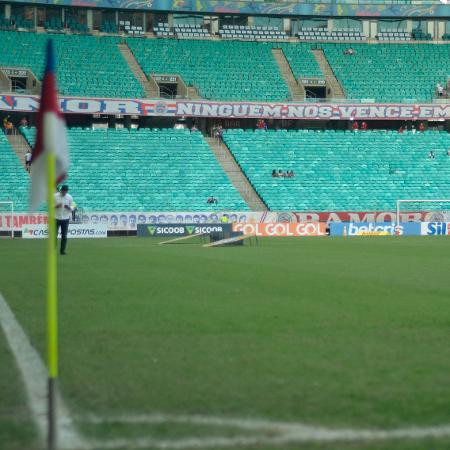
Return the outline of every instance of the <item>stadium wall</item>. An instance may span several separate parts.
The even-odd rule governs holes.
[[[91,8],[103,8],[126,9],[150,11],[166,11],[188,13],[215,14],[269,15],[274,16],[292,16],[369,17],[418,17],[425,18],[450,16],[450,5],[437,3],[414,4],[370,3],[357,4],[333,3],[327,4],[315,2],[303,3],[290,1],[286,2],[264,2],[225,0],[212,1],[206,0],[186,0],[182,1],[176,0],[119,0],[112,2],[108,0],[85,0],[81,2],[74,0],[38,0],[32,1],[10,0],[10,3],[33,4],[51,6],[67,6]]]

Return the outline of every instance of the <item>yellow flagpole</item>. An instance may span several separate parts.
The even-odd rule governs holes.
[[[58,375],[58,309],[57,286],[57,253],[55,207],[54,192],[55,194],[55,167],[56,155],[50,150],[47,156],[47,184],[48,226],[47,259],[47,346],[48,368],[48,449],[52,450],[56,449],[56,411],[55,398],[56,382]]]

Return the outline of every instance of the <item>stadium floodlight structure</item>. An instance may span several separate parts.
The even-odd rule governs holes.
[[[8,214],[10,211],[11,216],[10,225],[10,234],[11,238],[14,238],[14,202],[10,201],[0,201],[0,208],[4,205],[6,206]],[[7,227],[7,221],[2,221],[3,225],[1,226],[4,227],[9,231]]]
[[[400,225],[400,212],[401,206],[402,204],[415,203],[428,203],[437,204],[448,203],[448,210],[450,210],[450,199],[400,199],[402,200],[397,200],[396,205],[396,225]]]

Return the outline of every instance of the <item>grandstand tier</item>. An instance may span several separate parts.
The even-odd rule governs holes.
[[[0,166],[1,170],[0,179],[0,201],[13,201],[15,210],[18,211],[27,211],[28,207],[28,195],[30,183],[30,178],[12,148],[6,136],[2,133],[0,133]]]
[[[273,48],[282,48],[295,79],[306,78],[326,79],[311,50],[322,49],[333,74],[343,88],[347,99],[367,99],[378,102],[425,102],[434,99],[437,81],[445,87],[450,70],[450,44],[405,43],[401,44],[369,43],[256,42],[204,40],[148,39],[128,37],[56,34],[51,36],[55,43],[58,60],[58,81],[61,95],[87,97],[145,98],[144,90],[119,49],[119,43],[126,42],[146,75],[159,74],[172,74],[181,76],[187,85],[196,87],[201,98],[215,100],[256,101],[274,102],[292,100],[292,94],[272,53]],[[0,31],[0,38],[9,52],[0,52],[0,67],[30,68],[38,78],[42,77],[44,62],[44,49],[48,34],[30,32]],[[348,54],[350,44],[353,52]]]
[[[71,164],[68,179],[73,194],[78,204],[86,211],[201,211],[221,209],[244,211],[249,208],[229,180],[208,146],[201,133],[182,129],[147,129],[143,130],[113,129],[88,129],[74,128],[67,131],[71,157]],[[35,128],[22,128],[23,132],[30,143],[34,142]],[[212,194],[218,201],[218,205],[207,205],[207,199]]]
[[[450,157],[446,155],[450,145],[450,136],[447,132],[399,133],[385,130],[354,133],[330,130],[326,131],[315,131],[307,130],[289,131],[235,130],[224,132],[224,140],[255,189],[271,210],[314,211],[353,211],[389,210],[395,207],[396,200],[400,198],[447,198],[450,190]],[[294,178],[272,178],[272,170],[294,171]],[[427,158],[430,151],[434,151],[435,159]]]
[[[69,96],[96,97],[139,98],[145,97],[143,89],[127,64],[118,47],[121,38],[109,36],[97,37],[85,35],[75,35],[53,34],[51,36],[55,44],[57,60],[58,84],[60,94]],[[11,49],[0,53],[0,66],[26,68],[31,69],[38,79],[42,79],[45,62],[45,45],[49,35],[44,33],[0,31],[0,39],[4,48]]]

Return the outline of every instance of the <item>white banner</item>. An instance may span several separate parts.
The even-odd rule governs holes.
[[[181,100],[167,100],[92,98],[60,97],[60,110],[65,113],[115,115],[119,114],[124,115],[186,117],[239,118],[284,119],[309,120],[437,120],[450,119],[450,103],[424,104],[372,103],[368,104],[314,103],[276,103],[254,102],[217,102],[202,100],[193,101]],[[5,111],[36,112],[39,107],[39,97],[27,95],[0,95],[0,110]]]
[[[90,225],[78,224],[70,224],[68,231],[68,238],[107,238],[107,226],[103,224]],[[22,237],[25,239],[40,239],[48,237],[47,225],[24,225],[22,228]],[[61,238],[61,232],[58,233],[58,238]]]

